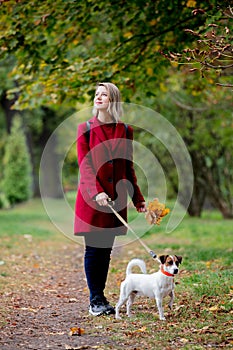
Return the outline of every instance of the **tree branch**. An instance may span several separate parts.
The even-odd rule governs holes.
[[[125,40],[117,46],[114,50],[116,50],[123,46],[127,43],[137,38],[148,38],[142,43],[147,44],[155,38],[159,37],[174,30],[176,28],[190,21],[191,20],[193,20],[193,15],[192,15],[178,22],[169,27],[164,29],[164,30],[157,33],[150,32],[145,34],[137,34]]]
[[[208,67],[215,69],[223,69],[232,68],[233,66],[233,64],[231,64],[223,66],[219,65],[215,66],[216,65],[211,65],[210,63],[204,62],[198,62]]]
[[[186,105],[174,98],[174,96],[171,96],[171,98],[176,105],[181,108],[184,109],[192,111],[196,111],[200,112],[204,111],[208,109],[208,107],[194,107]]]
[[[216,83],[216,85],[224,87],[233,87],[233,84],[228,84]]]

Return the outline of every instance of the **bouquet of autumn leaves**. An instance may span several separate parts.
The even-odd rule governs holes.
[[[149,202],[145,216],[147,221],[150,225],[154,224],[155,225],[160,225],[162,218],[170,212],[170,209],[165,207],[165,205],[158,202],[160,201],[156,198],[154,200]]]

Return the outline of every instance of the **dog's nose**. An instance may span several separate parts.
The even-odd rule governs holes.
[[[178,269],[177,268],[173,270],[175,271],[172,273],[177,274],[178,273]]]

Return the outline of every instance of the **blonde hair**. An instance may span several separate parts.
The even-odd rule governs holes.
[[[112,84],[114,83],[105,82],[101,83],[102,82],[98,83],[97,82],[96,89],[100,86],[104,86],[106,89],[107,90],[110,102],[107,110],[108,112],[116,122],[118,122],[121,116],[123,111],[122,112],[121,99],[121,95],[119,90],[116,85]],[[98,116],[98,112],[94,107],[93,112],[96,116]]]

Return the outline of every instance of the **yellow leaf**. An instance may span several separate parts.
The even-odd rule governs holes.
[[[95,71],[94,71],[90,74],[93,76],[98,76],[99,74],[99,72]]]
[[[152,27],[153,26],[157,23],[156,19],[151,20],[149,23]]]
[[[192,90],[192,92],[191,92],[193,96],[197,96],[200,95],[200,92],[196,91],[197,90]]]
[[[153,76],[153,68],[149,67],[147,69],[147,73],[149,76]]]
[[[85,333],[84,329],[79,327],[71,327],[70,330],[69,335],[72,336],[80,336]]]
[[[146,219],[149,224],[155,224],[159,225],[162,219],[161,218],[168,214],[170,211],[171,210],[167,208],[166,209],[164,204],[160,203],[159,202],[157,198],[153,199],[155,200],[149,202],[146,214],[145,215]]]
[[[193,9],[196,5],[196,1],[194,0],[188,0],[187,4],[185,5],[188,7],[192,7]]]
[[[34,22],[34,23],[36,26],[40,24],[41,23],[41,19],[39,19]]]
[[[170,63],[174,68],[178,67],[178,62],[172,61]]]
[[[114,71],[118,70],[119,66],[117,63],[113,65],[112,68]]]
[[[133,35],[133,33],[131,32],[127,32],[123,34],[124,38],[127,38],[128,39],[132,37]]]
[[[210,78],[209,77],[208,82],[211,84],[215,83],[214,82],[214,80]]]
[[[145,332],[146,331],[146,327],[144,325],[143,327],[137,330],[137,332]]]
[[[161,48],[162,47],[158,44],[156,44],[153,49],[153,52],[158,52]]]
[[[211,307],[207,310],[214,312],[218,311],[219,310],[219,306],[217,305]]]
[[[164,83],[161,82],[159,85],[160,85],[160,90],[163,92],[167,92],[167,88]]]

